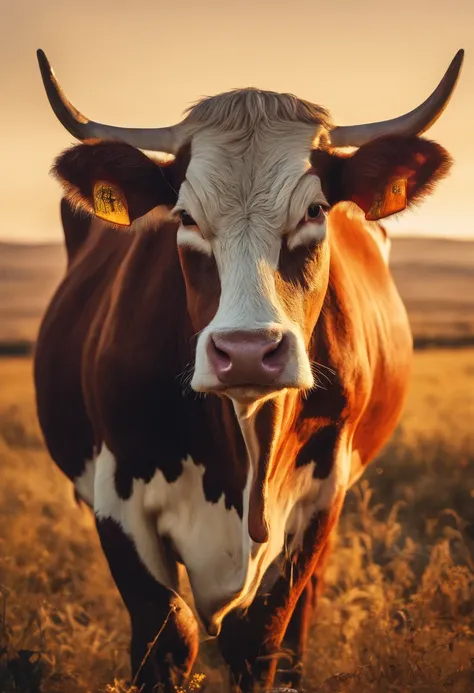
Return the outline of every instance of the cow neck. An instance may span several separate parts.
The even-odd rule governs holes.
[[[248,530],[250,538],[255,542],[260,544],[268,542],[269,530],[267,514],[267,508],[268,484],[276,454],[282,426],[284,409],[283,404],[284,394],[266,401],[262,404],[251,408],[244,408],[234,402],[234,407],[246,447],[249,470],[248,491]]]

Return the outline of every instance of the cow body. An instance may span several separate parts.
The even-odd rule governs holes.
[[[385,442],[398,420],[408,379],[412,342],[406,314],[383,257],[383,234],[378,244],[373,230],[351,206],[342,205],[330,214],[330,277],[324,305],[311,346],[319,386],[304,398],[291,390],[264,404],[252,421],[240,421],[229,399],[199,398],[182,383],[192,357],[193,330],[188,317],[185,287],[176,246],[176,224],[167,224],[154,233],[119,234],[95,220],[74,257],[44,319],[36,348],[35,367],[40,421],[53,459],[74,482],[79,495],[94,508],[99,521],[113,520],[130,539],[138,558],[157,582],[178,592],[176,561],[182,561],[188,571],[198,611],[207,625],[220,620],[231,609],[250,606],[257,593],[270,592],[276,579],[264,580],[265,572],[282,557],[294,560],[303,545],[305,532],[316,516],[324,517],[324,540],[328,536],[348,487]],[[247,530],[251,468],[244,438],[249,427],[257,431],[256,474],[266,465],[272,469],[268,477],[266,518],[271,534],[267,543],[253,543]],[[66,236],[76,232],[77,221],[63,202]]]
[[[39,420],[52,458],[74,483],[77,495],[93,508],[103,550],[130,616],[132,674],[140,690],[170,692],[189,675],[198,650],[198,622],[179,594],[178,565],[186,567],[198,613],[209,634],[216,637],[237,689],[245,693],[273,684],[282,648],[295,654],[281,682],[298,686],[311,609],[329,552],[331,533],[337,522],[346,492],[392,433],[399,418],[409,378],[412,342],[407,316],[388,269],[388,240],[377,220],[400,211],[427,194],[448,171],[452,160],[442,146],[417,136],[438,117],[454,88],[463,58],[460,51],[432,97],[408,115],[385,123],[335,128],[326,110],[290,95],[251,89],[237,90],[199,101],[179,126],[143,131],[105,126],[88,120],[68,102],[41,51],[39,57],[48,98],[61,121],[79,140],[97,136],[57,157],[53,170],[67,192],[60,206],[68,256],[67,271],[42,321],[35,356],[35,380]],[[167,163],[144,154],[149,147],[175,155]],[[359,147],[356,152],[339,151],[336,142]]]

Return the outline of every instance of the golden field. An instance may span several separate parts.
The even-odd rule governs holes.
[[[411,388],[402,422],[393,441],[348,496],[334,553],[327,575],[327,589],[314,617],[307,663],[306,691],[322,693],[439,693],[471,693],[474,685],[474,349],[417,351]],[[0,448],[1,470],[0,497],[0,692],[45,693],[125,692],[128,674],[128,619],[110,576],[89,513],[74,503],[70,484],[53,465],[43,447],[35,416],[30,358],[0,359]],[[206,642],[196,671],[207,674],[206,691],[225,691],[223,674],[212,642]]]

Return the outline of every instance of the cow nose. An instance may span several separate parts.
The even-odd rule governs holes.
[[[212,335],[208,344],[208,354],[211,365],[220,382],[229,386],[242,386],[247,385],[268,386],[272,384],[284,370],[289,349],[289,341],[285,334],[279,331],[265,331],[257,332],[235,331],[226,333],[222,332]]]

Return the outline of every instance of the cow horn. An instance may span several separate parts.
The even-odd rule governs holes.
[[[394,135],[420,135],[431,127],[441,115],[448,103],[458,80],[464,57],[464,50],[460,49],[456,54],[442,79],[437,87],[429,97],[420,105],[412,111],[394,119],[367,124],[347,126],[338,126],[333,129],[330,134],[332,145],[336,147],[345,147],[350,146],[359,147],[381,136]]]
[[[141,149],[164,152],[175,155],[183,142],[183,134],[180,130],[180,125],[161,128],[124,128],[102,124],[90,120],[77,110],[70,102],[56,79],[54,72],[44,52],[40,48],[37,52],[38,62],[47,96],[54,113],[65,128],[78,140],[84,140],[92,138],[120,140]]]

